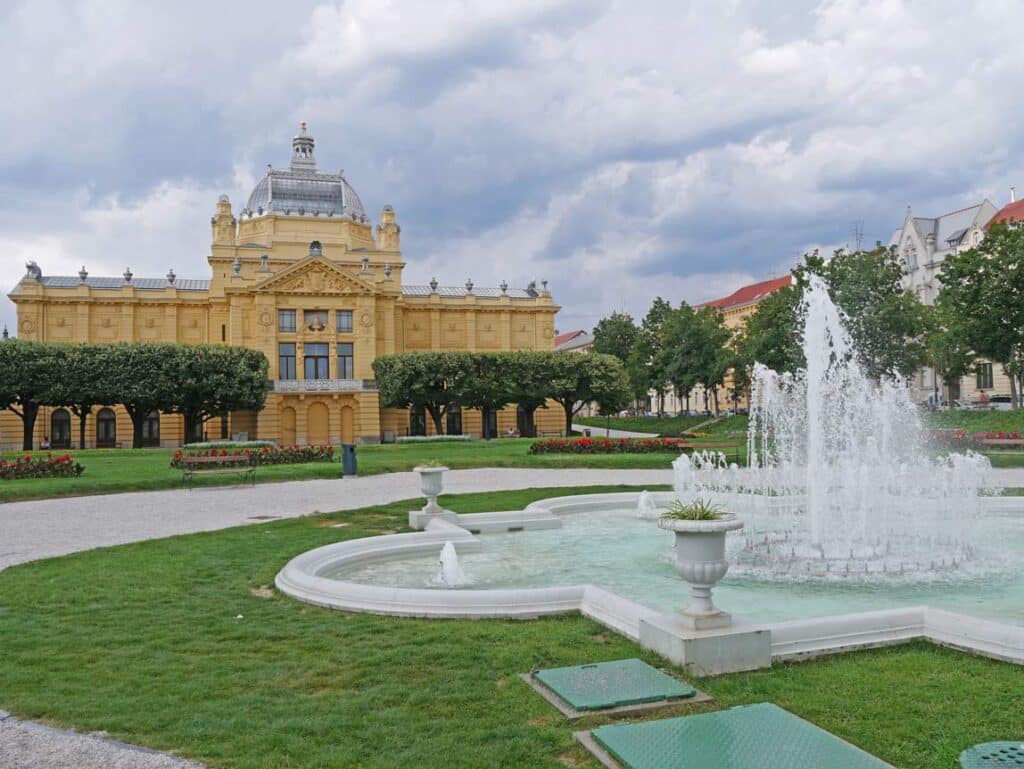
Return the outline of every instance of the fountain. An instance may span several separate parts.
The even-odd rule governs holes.
[[[454,588],[459,587],[465,583],[465,576],[459,561],[455,546],[451,541],[447,541],[441,549],[438,564],[437,582],[447,588]]]
[[[660,514],[656,506],[655,500],[652,494],[648,490],[643,490],[639,495],[637,503],[637,517],[641,519],[650,520],[656,520]]]
[[[802,344],[807,366],[795,374],[781,374],[759,364],[754,367],[748,442],[748,468],[728,467],[714,455],[681,456],[674,464],[676,491],[683,500],[708,496],[731,511],[756,517],[757,524],[747,528],[742,546],[734,555],[736,572],[762,577],[891,577],[978,572],[977,551],[963,522],[977,515],[989,461],[974,453],[938,459],[930,456],[922,442],[918,412],[902,382],[894,379],[873,380],[863,372],[841,314],[820,278],[812,275],[801,304],[804,326]]]

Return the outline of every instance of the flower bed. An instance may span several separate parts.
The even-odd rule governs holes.
[[[175,450],[171,463],[172,468],[180,469],[184,466],[183,457],[248,457],[252,465],[294,464],[332,460],[334,455],[334,447],[330,445],[318,446],[287,446],[281,447],[265,445],[259,448],[215,448],[195,450]]]
[[[1019,444],[1024,444],[1024,436],[1018,431],[992,431],[969,433],[961,428],[954,430],[936,431],[925,433],[925,437],[928,442],[941,450],[956,451],[964,451],[971,450],[978,451],[995,446],[1013,446]]]
[[[693,448],[692,444],[683,439],[669,438],[624,438],[620,439],[598,438],[579,438],[577,439],[547,439],[534,442],[529,449],[529,454],[563,453],[586,454],[645,453],[680,453],[687,448]]]
[[[30,478],[68,477],[79,477],[84,471],[84,467],[72,458],[68,453],[57,455],[47,454],[45,458],[28,454],[13,460],[0,460],[0,480],[12,480]]]

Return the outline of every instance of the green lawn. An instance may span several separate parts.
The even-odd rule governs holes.
[[[701,416],[678,416],[674,417],[638,417],[624,418],[614,417],[609,420],[604,417],[578,417],[573,420],[575,424],[581,424],[603,429],[608,426],[615,430],[649,433],[653,435],[677,436],[682,432],[704,422],[709,421],[713,417]],[[601,434],[595,431],[595,435]]]
[[[437,460],[454,469],[487,467],[596,468],[669,468],[675,456],[671,454],[584,455],[562,454],[530,455],[528,451],[533,439],[502,439],[489,441],[422,443],[360,446],[357,451],[359,475],[409,470],[424,461]],[[53,478],[0,481],[0,502],[35,498],[171,488],[182,486],[182,473],[169,467],[173,451],[169,449],[113,449],[101,450],[71,451],[72,456],[86,467],[85,473],[80,478]],[[259,467],[256,473],[256,482],[265,482],[340,477],[340,464],[331,462]],[[232,474],[195,479],[196,485],[238,483],[240,479]]]
[[[83,731],[106,730],[116,739],[180,753],[215,768],[260,769],[539,768],[598,767],[573,740],[571,731],[604,723],[595,716],[571,725],[516,677],[529,669],[638,656],[658,664],[660,660],[592,621],[576,615],[533,621],[412,620],[335,612],[299,603],[266,590],[281,565],[299,552],[325,543],[404,529],[410,501],[352,512],[290,520],[104,549],[14,567],[0,573],[0,706],[16,715]],[[1024,699],[1020,668],[920,644],[694,682],[717,698],[713,708],[763,701],[773,702],[906,769],[953,767],[959,750],[978,741],[1022,738]],[[621,490],[622,486],[450,496],[443,503],[459,512],[510,509],[553,494]],[[683,705],[681,714],[709,708]]]
[[[1024,409],[1013,411],[978,411],[956,410],[925,412],[924,423],[934,429],[952,429],[961,428],[969,432],[1005,431],[1010,432],[1016,431],[1024,434]]]

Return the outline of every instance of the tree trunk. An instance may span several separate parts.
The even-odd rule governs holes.
[[[718,390],[717,385],[712,391],[712,400],[713,398],[715,417],[719,416],[720,411]]]
[[[33,449],[33,439],[34,427],[38,413],[39,407],[37,404],[24,404],[20,415],[23,425],[23,450],[30,451]]]
[[[86,443],[86,425],[89,412],[88,410],[84,410],[79,413],[79,449],[85,449]]]
[[[443,426],[443,415],[442,408],[435,404],[425,406],[426,410],[430,414],[431,418],[434,423],[435,431],[436,435],[444,435],[445,433]]]
[[[133,439],[132,448],[137,449],[142,447],[143,431],[143,427],[146,416],[150,409],[147,408],[131,407],[125,404],[125,408],[132,422],[133,428]],[[186,434],[187,432],[187,419],[186,421]]]
[[[572,431],[572,424],[574,413],[572,401],[568,404],[564,401],[560,403],[563,407],[565,414],[565,437],[567,438],[571,437]]]
[[[1013,373],[1008,377],[1011,391],[1011,405],[1013,409],[1017,409],[1019,406],[1019,401],[1017,383],[1017,378]]]
[[[535,412],[539,406],[535,405],[524,405],[520,404],[524,415],[527,428],[526,432],[520,431],[520,437],[529,437],[531,438],[536,437]]]

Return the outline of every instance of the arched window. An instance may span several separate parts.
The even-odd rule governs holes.
[[[66,409],[60,408],[52,412],[50,422],[50,443],[53,448],[71,448],[71,421],[69,412]]]
[[[152,411],[146,417],[143,423],[142,430],[142,446],[153,447],[160,447],[160,416],[158,411]]]
[[[115,447],[117,442],[116,429],[116,416],[113,410],[109,408],[103,408],[97,413],[96,430],[96,444],[97,448],[110,448]]]
[[[422,406],[413,406],[410,410],[409,436],[425,436],[427,433],[425,408]]]
[[[446,433],[449,435],[462,435],[463,430],[462,425],[462,415],[461,406],[457,404],[453,404],[448,406],[446,413]]]
[[[318,256],[323,254],[323,250],[321,242],[314,240],[309,245],[308,255],[312,256]]]

